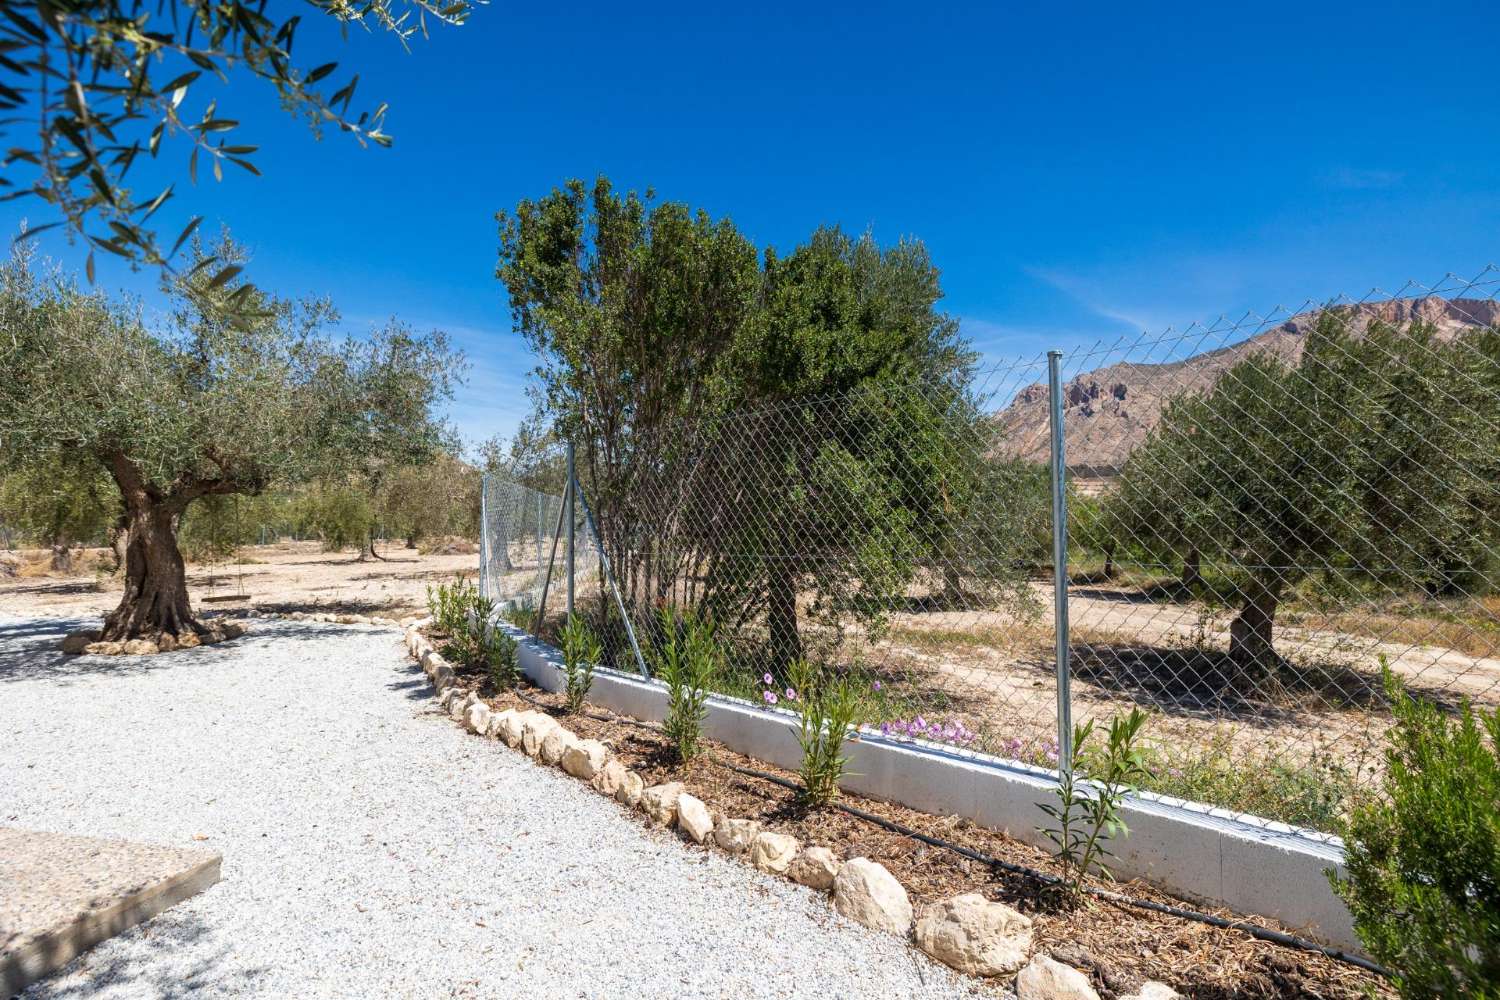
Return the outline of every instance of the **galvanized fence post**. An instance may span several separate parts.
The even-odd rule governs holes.
[[[1054,598],[1055,608],[1057,725],[1058,765],[1060,771],[1070,771],[1072,760],[1072,730],[1070,684],[1070,645],[1068,601],[1066,470],[1063,425],[1063,404],[1060,377],[1061,351],[1048,351],[1049,402],[1050,407],[1052,516],[1054,567]]]
[[[577,487],[574,444],[571,440],[567,442],[566,453],[568,483],[564,498],[566,526],[566,610],[570,622],[574,614],[575,594],[575,500]]]
[[[490,479],[488,472],[482,474],[481,483],[481,518],[479,546],[480,564],[479,583],[481,596],[490,597],[489,580],[488,537],[489,532],[488,517],[488,487]]]

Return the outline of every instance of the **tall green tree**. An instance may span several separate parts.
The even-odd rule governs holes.
[[[387,328],[362,339],[330,340],[321,331],[335,315],[325,302],[292,303],[254,292],[251,323],[229,323],[217,298],[241,295],[231,282],[215,282],[204,268],[179,279],[172,289],[183,304],[165,329],[153,329],[135,312],[67,281],[38,275],[24,257],[12,257],[0,277],[0,463],[24,463],[28,454],[64,451],[107,472],[118,490],[127,521],[124,595],[104,625],[107,640],[201,630],[191,610],[176,533],[181,516],[201,497],[260,493],[276,485],[306,480],[335,468],[355,468],[395,435],[434,441],[441,433],[435,407],[447,396],[460,359],[449,352],[441,368],[410,363],[410,331]],[[448,351],[440,336],[419,339],[434,353]],[[217,252],[233,253],[227,242]]]
[[[1405,590],[1450,588],[1494,551],[1495,516],[1500,510],[1500,428],[1491,403],[1500,391],[1500,334],[1487,329],[1444,341],[1420,322],[1401,328],[1378,324],[1356,333],[1343,310],[1329,309],[1318,319],[1296,364],[1268,353],[1255,354],[1226,371],[1208,392],[1175,399],[1148,441],[1131,455],[1110,501],[1109,518],[1131,546],[1160,562],[1189,549],[1237,566],[1240,608],[1231,625],[1231,654],[1245,666],[1261,672],[1280,664],[1273,646],[1276,612],[1292,588],[1313,572],[1352,573]]]

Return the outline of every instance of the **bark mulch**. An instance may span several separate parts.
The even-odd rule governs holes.
[[[885,865],[907,890],[915,907],[971,891],[1005,903],[1032,917],[1037,949],[1088,972],[1103,1000],[1125,997],[1147,980],[1166,982],[1185,996],[1205,1000],[1281,1000],[1292,997],[1349,1000],[1397,995],[1384,979],[1348,964],[1317,954],[1258,940],[1245,933],[1094,899],[1078,909],[1064,909],[1035,881],[921,842],[833,808],[806,811],[797,804],[795,792],[768,781],[740,774],[720,765],[729,764],[796,780],[796,774],[707,741],[704,756],[685,768],[678,765],[667,742],[655,728],[589,706],[587,715],[567,715],[560,697],[534,688],[495,695],[479,675],[460,672],[460,683],[480,690],[495,710],[543,708],[581,737],[601,740],[622,763],[639,773],[647,785],[677,780],[718,814],[761,821],[765,829],[796,836],[805,846],[824,845],[845,859],[863,856]],[[1054,874],[1060,870],[1047,853],[958,817],[929,815],[893,803],[846,794],[841,801],[923,834],[958,844],[1004,861]],[[1122,883],[1098,883],[1133,898],[1197,909],[1234,920],[1233,912],[1188,904],[1141,879]],[[1256,920],[1269,928],[1296,933],[1269,920]]]

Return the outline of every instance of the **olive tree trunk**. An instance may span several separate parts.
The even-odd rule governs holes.
[[[767,621],[771,657],[778,674],[784,674],[786,668],[801,658],[802,650],[797,624],[797,575],[793,567],[781,560],[771,568],[768,584],[768,608]]]
[[[124,590],[119,606],[106,619],[102,637],[106,641],[122,641],[140,637],[154,638],[164,632],[176,636],[203,631],[194,617],[189,602],[185,577],[185,566],[176,539],[176,520],[180,510],[176,502],[157,502],[132,507],[126,532]]]
[[[1281,576],[1273,571],[1269,574],[1257,573],[1250,577],[1244,588],[1244,603],[1230,627],[1230,656],[1247,672],[1265,673],[1275,670],[1281,662],[1273,646],[1274,619],[1285,586]]]

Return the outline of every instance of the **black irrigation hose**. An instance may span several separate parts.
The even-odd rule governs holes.
[[[1222,929],[1240,931],[1260,940],[1290,948],[1319,954],[1389,979],[1393,974],[1383,967],[1364,958],[1299,937],[1242,920],[1234,920],[1182,907],[1131,897],[1114,891],[1086,885],[1083,890],[1099,899],[1200,923]],[[835,800],[831,806],[850,815],[901,835],[1009,873],[1027,877],[1046,887],[1054,887],[1063,881],[1060,877],[1030,867],[1007,861],[977,850],[917,831],[895,821]],[[715,765],[743,775],[766,781],[799,793],[803,787],[798,783],[771,773],[744,767],[721,760],[711,760]],[[584,711],[586,717],[605,722],[623,722],[658,732],[660,727],[643,721],[621,716]],[[550,707],[517,689],[516,694],[529,703],[543,709]]]

